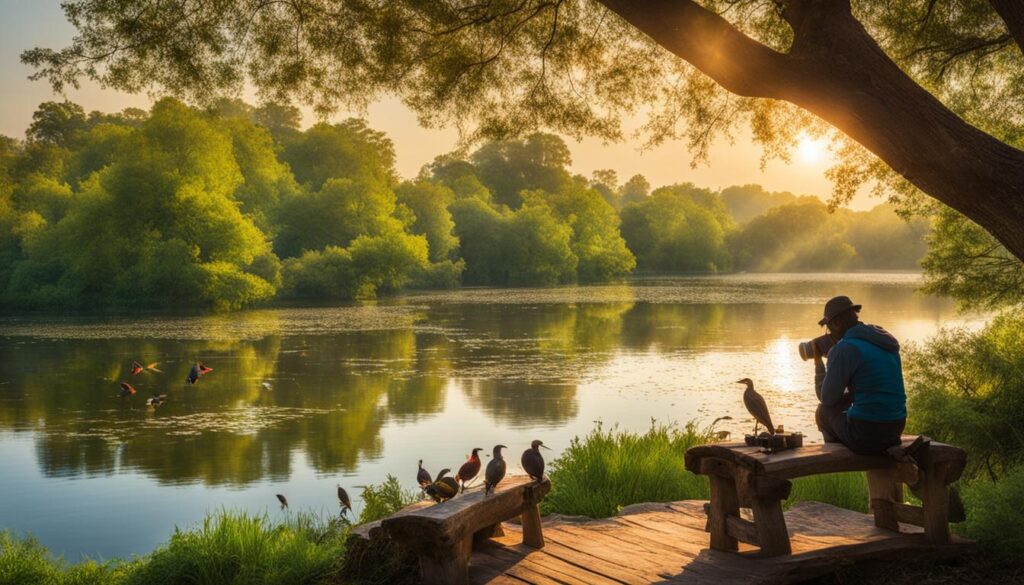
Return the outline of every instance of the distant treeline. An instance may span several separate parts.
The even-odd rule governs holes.
[[[685,183],[653,189],[641,174],[621,184],[613,171],[597,171],[591,179],[569,173],[570,152],[562,139],[550,134],[486,143],[468,155],[446,154],[425,167],[415,180],[399,180],[392,141],[358,119],[301,130],[298,109],[276,105],[256,107],[228,99],[206,110],[163,98],[148,112],[132,108],[117,114],[88,113],[74,103],[46,102],[39,107],[23,141],[0,136],[0,304],[7,307],[87,307],[116,306],[237,308],[277,298],[367,298],[409,287],[452,287],[460,285],[533,285],[609,281],[635,272],[781,271],[915,268],[925,249],[926,222],[905,223],[885,204],[865,213],[842,209],[830,214],[818,198],[766,192],[756,185],[728,188],[719,193]]]

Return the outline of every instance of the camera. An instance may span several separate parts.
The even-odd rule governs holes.
[[[799,356],[805,361],[814,358],[814,348],[817,347],[818,354],[822,356],[826,356],[828,352],[835,344],[835,342],[830,335],[826,334],[805,342],[798,343]]]

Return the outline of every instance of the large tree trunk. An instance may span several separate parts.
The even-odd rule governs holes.
[[[848,2],[841,0],[790,0],[783,14],[794,30],[794,42],[788,55],[776,52],[743,35],[724,20],[689,0],[653,0],[645,2],[626,0],[599,0],[661,45],[686,60],[730,90],[743,95],[783,99],[812,112],[855,139],[924,192],[966,215],[989,231],[1017,257],[1024,260],[1024,153],[967,124],[896,66],[851,14]]]

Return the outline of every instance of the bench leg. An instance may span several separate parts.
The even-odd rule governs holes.
[[[522,523],[523,543],[533,548],[539,549],[543,548],[545,544],[542,530],[541,519],[538,506],[536,502],[528,502],[524,504],[523,510],[521,515]]]
[[[710,475],[710,508],[708,512],[708,528],[710,532],[710,548],[715,550],[728,551],[738,551],[738,543],[736,539],[728,535],[726,527],[726,521],[729,516],[739,516],[739,507],[736,486],[733,479],[715,475]]]
[[[780,500],[754,497],[751,502],[755,525],[761,552],[765,556],[774,556],[791,554],[791,546]]]
[[[419,553],[419,568],[421,580],[425,585],[468,585],[468,567],[472,549],[472,535],[450,548]]]
[[[894,504],[903,502],[903,490],[902,483],[898,480],[894,469],[867,470],[867,477],[869,492],[869,509],[873,512],[875,526],[897,532],[899,531],[898,521]]]
[[[924,514],[924,527],[927,540],[933,544],[944,544],[950,542],[951,538],[948,520],[949,516],[948,512],[949,496],[946,478],[948,471],[948,463],[939,463],[926,470],[922,470],[923,474],[920,491]]]

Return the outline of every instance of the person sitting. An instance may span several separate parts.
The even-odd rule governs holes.
[[[816,344],[813,351],[816,368],[815,389],[819,402],[816,412],[816,422],[826,442],[840,442],[860,455],[879,455],[900,443],[907,416],[906,398],[898,340],[880,326],[861,323],[858,316],[862,306],[854,303],[847,296],[837,296],[827,302],[819,325],[824,325],[835,344],[828,352],[826,367]]]

